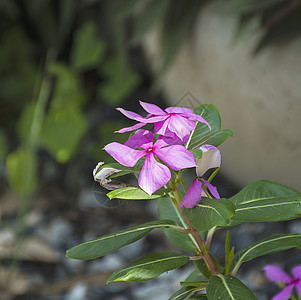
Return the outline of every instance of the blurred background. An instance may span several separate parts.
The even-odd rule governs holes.
[[[93,299],[138,300],[167,299],[190,272],[190,266],[163,275],[149,283],[120,283],[105,285],[106,279],[111,272],[151,252],[173,250],[174,246],[166,240],[160,231],[155,231],[144,239],[103,258],[86,262],[66,259],[65,250],[79,243],[130,226],[153,220],[157,215],[155,201],[107,201],[104,190],[93,181],[92,170],[99,161],[111,162],[111,158],[101,149],[111,141],[125,142],[127,134],[114,134],[115,130],[133,124],[114,109],[118,106],[143,114],[138,101],[152,102],[160,106],[181,105],[193,108],[202,103],[215,103],[222,114],[223,128],[233,128],[234,136],[222,146],[222,174],[217,177],[215,182],[222,196],[231,196],[244,185],[256,179],[268,179],[292,186],[300,191],[301,145],[300,125],[301,63],[301,0],[230,0],[226,1],[200,0],[35,0],[0,0],[0,299],[57,299],[70,300]],[[232,229],[233,243],[238,249],[274,232],[301,232],[301,221],[296,221],[273,224],[243,224]],[[259,299],[268,299],[273,292],[273,286],[266,281],[261,270],[267,260],[259,260],[242,270],[239,276],[256,294]],[[301,254],[294,249],[268,258],[270,263],[278,262],[287,269],[297,262],[301,263]],[[220,258],[224,254],[223,233],[217,234],[212,251]]]

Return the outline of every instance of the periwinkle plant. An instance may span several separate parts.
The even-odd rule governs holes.
[[[83,260],[98,258],[140,239],[156,228],[161,228],[168,239],[176,246],[192,255],[185,255],[174,252],[155,253],[139,259],[123,269],[116,271],[108,278],[107,282],[126,281],[144,281],[152,279],[167,271],[180,267],[192,260],[196,270],[182,283],[182,288],[174,293],[169,299],[251,300],[256,298],[247,286],[234,276],[243,263],[263,255],[301,246],[301,234],[275,234],[239,250],[234,253],[234,247],[230,248],[230,228],[244,222],[266,222],[290,220],[301,216],[301,194],[286,186],[265,180],[256,181],[248,185],[234,196],[228,199],[220,197],[217,188],[210,183],[219,170],[221,163],[221,154],[217,147],[234,133],[229,129],[222,129],[218,109],[213,105],[201,105],[193,111],[183,107],[169,107],[165,111],[153,104],[139,102],[148,113],[145,118],[133,112],[118,108],[125,116],[139,122],[132,126],[118,130],[119,133],[135,131],[124,145],[114,142],[103,147],[118,163],[107,164],[99,163],[93,172],[95,181],[112,190],[106,195],[111,199],[157,199],[160,219],[103,236],[76,246],[67,251],[67,257]],[[225,258],[223,267],[210,250],[210,245],[216,231],[222,228],[229,228],[225,240]],[[138,179],[138,186],[131,186],[114,184],[115,178],[133,172]],[[188,168],[195,168],[197,175],[188,189],[182,175]],[[140,128],[150,123],[155,123],[153,132]],[[213,172],[207,181],[202,177],[209,168]],[[289,284],[296,283],[292,281],[284,281]]]

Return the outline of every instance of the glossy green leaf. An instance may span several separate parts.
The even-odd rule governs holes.
[[[231,268],[235,273],[238,269],[242,263],[248,261],[257,257],[273,253],[285,250],[296,247],[301,248],[301,234],[293,234],[289,235],[285,234],[275,234],[271,236],[255,243],[247,247],[240,250],[235,254]]]
[[[150,195],[141,189],[136,187],[124,187],[126,188],[122,188],[114,190],[108,193],[107,195],[111,200],[116,198],[121,199],[137,200],[146,199],[154,199],[162,197],[162,195],[155,195],[157,194]]]
[[[189,257],[177,253],[169,252],[164,252],[158,253],[151,254],[143,258],[138,260],[127,267],[120,270],[116,271],[108,278],[107,283],[111,282],[122,281],[144,281],[153,279],[161,274],[170,270],[175,269],[183,265],[189,261]]]
[[[142,238],[152,230],[156,228],[166,228],[174,226],[175,224],[174,222],[167,220],[163,220],[159,221],[155,221],[146,223],[142,225],[137,226],[113,233],[85,242],[74,247],[66,251],[66,256],[70,258],[82,260],[87,260],[96,258],[100,257],[117,250]]]
[[[184,215],[190,219],[193,225],[196,229],[205,231],[210,229],[215,226],[226,226],[230,221],[231,217],[233,217],[235,213],[235,207],[232,202],[227,199],[211,199],[203,197],[199,204],[198,204],[193,208],[187,208],[183,207],[182,212],[183,210]]]
[[[231,219],[230,226],[234,226],[243,222],[261,222],[282,221],[297,218],[301,216],[301,194],[293,189],[286,186],[265,180],[259,180],[261,181],[256,181],[248,185],[233,197],[229,199],[236,207],[235,216]]]
[[[188,299],[190,300],[207,300],[208,299],[206,294],[199,294],[194,296],[190,298]]]
[[[214,146],[218,146],[228,138],[233,136],[233,131],[229,129],[225,129],[221,130],[221,121],[220,116],[218,110],[215,105],[211,104],[203,104],[194,110],[194,112],[204,118],[210,125],[211,129],[204,123],[198,123],[195,129],[192,134],[188,149],[192,149],[198,147],[204,144],[210,144]]]
[[[203,151],[200,149],[192,149],[189,151],[193,154],[195,159],[201,159],[203,154]]]
[[[204,138],[200,140],[199,141],[198,145],[196,144],[195,143],[195,147],[198,147],[204,144],[209,144],[217,147],[230,137],[234,136],[233,135],[233,130],[231,129],[223,129],[216,132],[214,132],[210,134]]]
[[[168,300],[182,300],[187,299],[194,295],[199,289],[198,289],[194,287],[190,287],[186,286],[184,287],[183,287],[174,293]]]
[[[193,260],[193,263],[197,269],[201,274],[203,276],[208,279],[212,276],[212,274],[210,270],[209,270],[207,265],[205,261],[203,260],[205,259],[201,259],[199,260]]]
[[[234,277],[229,275],[223,276],[225,275],[219,275],[217,276],[212,276],[209,281],[207,288],[207,294],[208,300],[257,300],[256,298],[248,287],[244,285],[241,281]]]
[[[198,269],[195,269],[195,270],[191,272],[189,276],[186,278],[184,282],[181,282],[181,285],[185,285],[185,283],[190,282],[188,283],[195,282],[201,282],[208,281],[208,278],[203,275]]]
[[[188,226],[182,214],[181,213],[169,198],[161,198],[157,200],[158,208],[159,218],[163,220],[166,219],[171,220],[177,223],[178,225],[187,229]],[[181,232],[168,229],[162,229],[165,235],[174,245],[183,250],[191,252],[195,251],[198,247],[195,241],[192,236],[192,235]]]
[[[83,25],[76,33],[74,41],[74,44],[72,48],[71,57],[71,63],[73,67],[77,70],[84,71],[90,68],[96,68],[101,61],[104,55],[106,47],[105,48],[105,43],[98,38],[95,24],[92,22],[88,22]]]

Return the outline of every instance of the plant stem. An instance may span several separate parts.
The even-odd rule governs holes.
[[[209,230],[207,234],[206,240],[206,244],[205,242],[207,248],[209,248],[214,234],[217,228],[215,225],[214,227]]]
[[[192,225],[191,220],[186,217],[182,212],[181,209],[180,210],[183,215],[190,230],[190,232],[197,244],[199,249],[200,253],[208,266],[209,270],[215,275],[220,273],[217,267],[213,261],[207,249],[204,249],[204,244],[201,238],[197,229]],[[178,204],[179,205],[181,201],[181,198],[177,189],[176,188],[173,192],[176,200]]]

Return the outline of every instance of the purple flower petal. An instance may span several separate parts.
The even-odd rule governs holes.
[[[146,150],[133,150],[133,149],[119,143],[114,142],[109,144],[104,147],[104,150],[109,154],[117,161],[121,164],[130,167],[134,167],[138,160],[142,157],[147,154]]]
[[[152,146],[153,140],[153,133],[147,130],[137,130],[134,135],[129,138],[124,145],[134,149],[137,148],[144,148],[146,149]]]
[[[301,281],[298,281],[295,286],[299,295],[300,297],[301,295]]]
[[[206,145],[202,145],[199,149],[201,149],[203,153],[202,157],[201,158],[196,160],[197,165],[196,172],[198,177],[204,176],[202,175],[206,173],[206,171],[212,168],[215,168],[220,167],[221,163],[221,155],[219,149],[211,145],[205,144]]]
[[[193,167],[196,166],[195,160],[193,154],[184,147],[185,146],[179,145],[173,145],[163,148],[154,148],[153,153],[170,167],[171,169],[176,170]]]
[[[153,104],[148,103],[140,101],[140,105],[144,108],[144,110],[153,115],[167,115],[161,108]]]
[[[295,284],[290,284],[279,293],[274,296],[271,300],[287,300],[289,299],[293,289],[294,285]]]
[[[162,138],[168,146],[169,145],[182,145],[188,142],[189,138],[189,135],[186,136],[182,139],[181,139],[176,135],[172,132],[169,133],[165,135],[167,136],[162,136]]]
[[[166,132],[168,128],[169,120],[170,118],[169,117],[167,118],[163,121],[156,122],[154,125],[154,132],[157,134],[165,136],[167,135]]]
[[[266,265],[264,268],[265,275],[270,281],[275,282],[279,282],[290,283],[292,282],[292,278],[285,272],[282,269],[275,265]]]
[[[171,113],[178,114],[193,114],[193,110],[187,108],[181,107],[169,107],[165,109],[165,111],[171,114]]]
[[[182,139],[190,133],[196,126],[196,125],[194,122],[182,117],[179,115],[172,115],[169,120],[168,129],[173,132],[181,139]]]
[[[196,178],[192,183],[187,192],[184,196],[180,204],[180,208],[184,206],[187,208],[192,208],[194,207],[200,202],[202,194],[202,183],[198,181],[198,178]]]
[[[214,198],[219,199],[220,199],[220,196],[217,190],[218,189],[209,183],[209,182],[202,178],[201,180],[205,183],[210,192],[213,196]]]
[[[138,183],[141,188],[150,195],[151,195],[160,188],[169,182],[171,175],[170,170],[164,165],[158,162],[157,162],[152,153],[148,153],[146,158],[140,174],[139,177]]]
[[[139,122],[143,122],[144,118],[136,113],[120,108],[117,108],[118,112],[119,111],[127,117],[131,119],[135,120]]]
[[[140,123],[136,124],[132,126],[123,128],[117,131],[114,132],[118,133],[122,133],[130,131],[133,131],[138,129],[147,124],[145,123]]]
[[[291,271],[291,272],[293,275],[295,279],[300,279],[301,281],[301,265],[298,265],[294,267]]]
[[[190,120],[192,121],[199,122],[206,124],[211,130],[211,127],[209,123],[203,118],[200,116],[196,114],[184,114],[181,116],[186,117]]]

